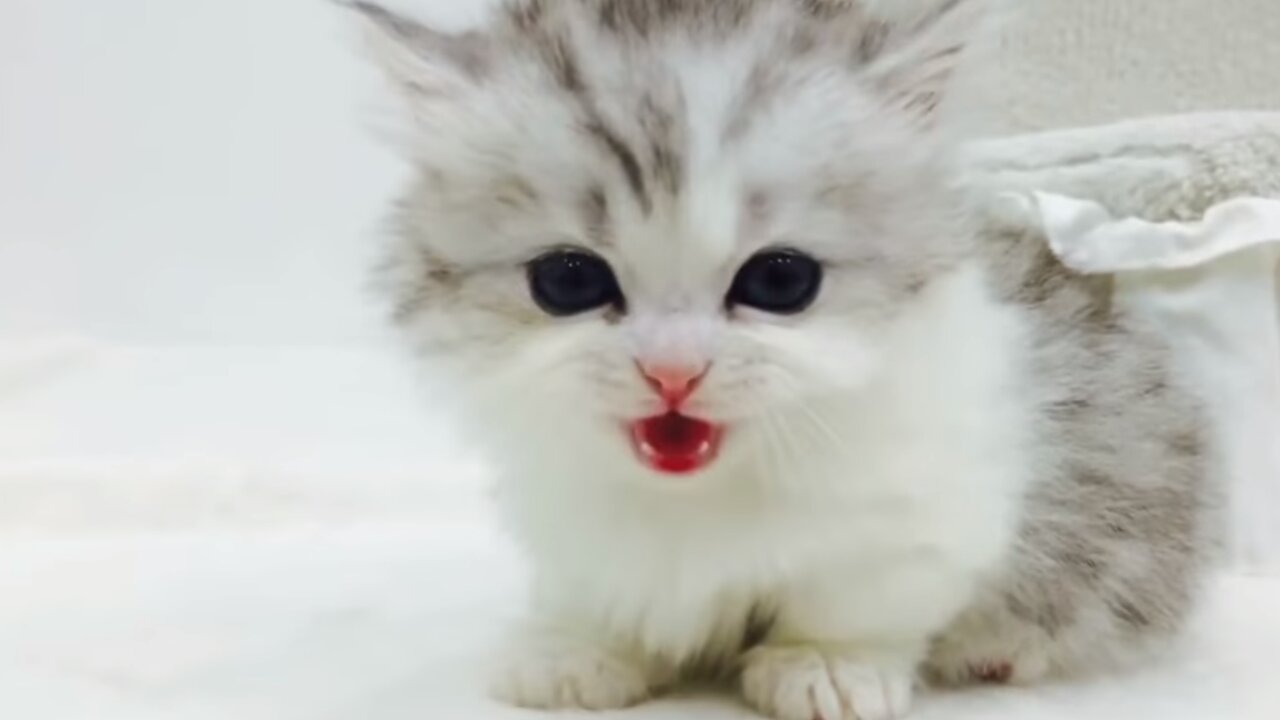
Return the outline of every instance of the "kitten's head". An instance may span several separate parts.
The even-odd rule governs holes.
[[[984,0],[522,0],[505,4],[482,31],[447,34],[373,5],[358,3],[404,109],[399,138],[416,178],[399,205],[393,248],[384,270],[396,317],[422,354],[461,386],[485,429],[524,457],[555,457],[598,464],[650,483],[663,474],[723,468],[798,427],[822,431],[814,403],[861,391],[881,372],[884,342],[930,282],[952,269],[968,248],[942,154],[942,92]]]

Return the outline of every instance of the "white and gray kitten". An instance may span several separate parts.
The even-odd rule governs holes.
[[[982,13],[981,0],[518,0],[504,5],[480,32],[445,34],[374,5],[357,3],[403,104],[402,145],[416,172],[402,200],[383,277],[398,322],[423,360],[458,384],[464,420],[488,446],[501,474],[500,507],[536,570],[532,606],[494,677],[497,695],[522,706],[612,708],[633,704],[694,673],[732,673],[750,704],[783,720],[896,718],[906,710],[917,676],[941,682],[1022,681],[1116,667],[1167,643],[1187,615],[1205,556],[1201,435],[1196,408],[1175,385],[1161,346],[1108,305],[1106,286],[1069,275],[1034,236],[977,237],[950,172],[947,116],[938,109],[954,65]]]

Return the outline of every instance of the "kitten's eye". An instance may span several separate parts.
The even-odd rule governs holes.
[[[595,255],[580,251],[558,250],[538,257],[528,265],[528,279],[533,300],[547,313],[554,316],[569,316],[607,305],[622,306],[623,298],[615,277],[607,262]]]
[[[802,253],[791,250],[773,250],[756,254],[740,268],[726,298],[727,306],[744,305],[777,314],[796,314],[806,309],[816,299],[822,280],[822,267],[816,260]]]

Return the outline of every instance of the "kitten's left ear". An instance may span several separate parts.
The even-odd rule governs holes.
[[[890,102],[915,116],[926,125],[932,125],[964,52],[977,43],[993,40],[991,30],[995,23],[994,0],[860,0],[867,20],[867,27],[859,50],[872,81],[884,91]]]
[[[488,37],[479,32],[449,33],[436,30],[375,3],[356,0],[338,0],[342,4],[362,15],[366,25],[365,40],[372,56],[398,88],[414,97],[445,95],[478,81],[489,71],[492,58],[491,43]]]

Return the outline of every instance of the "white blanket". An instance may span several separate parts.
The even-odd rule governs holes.
[[[487,702],[480,691],[484,655],[500,625],[521,605],[523,570],[477,495],[474,464],[415,397],[407,397],[396,364],[379,351],[123,349],[61,346],[58,366],[38,375],[23,371],[23,390],[10,386],[0,403],[0,717],[16,720],[142,720],[476,720],[530,717]],[[1188,649],[1168,662],[1136,675],[1071,686],[987,690],[925,697],[917,717],[937,719],[1077,720],[1081,717],[1268,720],[1280,706],[1271,659],[1280,642],[1280,579],[1236,576],[1221,581]],[[638,720],[753,717],[725,695],[668,700],[624,716]]]

